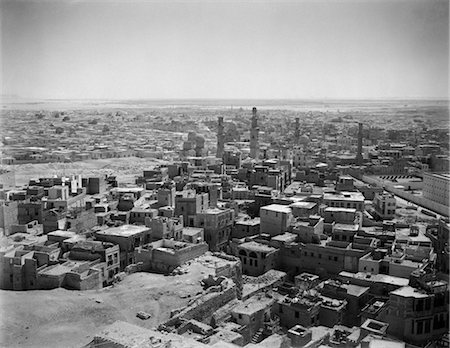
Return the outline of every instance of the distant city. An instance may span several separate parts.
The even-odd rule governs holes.
[[[200,100],[68,101],[4,102],[1,114],[0,221],[0,306],[2,313],[1,347],[199,347],[333,348],[350,347],[436,348],[449,346],[449,118],[449,101],[429,100]]]

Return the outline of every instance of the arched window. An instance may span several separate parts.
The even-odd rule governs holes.
[[[252,251],[252,252],[249,253],[249,257],[253,258],[257,258],[257,254],[256,253]]]
[[[241,249],[239,252],[239,255],[247,256],[247,255],[246,251]]]

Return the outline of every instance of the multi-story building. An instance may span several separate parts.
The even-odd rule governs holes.
[[[208,193],[204,193],[198,194],[193,190],[185,190],[177,193],[175,197],[175,216],[183,216],[183,225],[193,227],[196,215],[206,210],[209,206]]]
[[[224,250],[231,236],[234,220],[234,210],[228,208],[224,209],[214,208],[207,209],[197,214],[194,221],[195,227],[199,227],[204,229],[205,240],[208,244],[211,251],[217,251]]]
[[[393,194],[385,192],[382,193],[376,193],[373,202],[374,211],[377,217],[383,220],[387,220],[395,218],[396,206],[396,200]]]
[[[437,338],[448,331],[449,319],[449,312],[448,307],[449,303],[448,284],[442,281],[433,281],[429,283],[427,288],[423,289],[406,286],[391,292],[389,296],[389,305],[384,320],[389,324],[388,333],[408,343],[419,345],[423,345],[433,339]]]
[[[272,236],[284,233],[288,228],[293,220],[292,209],[284,205],[272,204],[260,208],[260,230],[261,234],[265,233]]]
[[[423,197],[443,205],[448,206],[450,205],[449,197],[450,181],[450,174],[447,173],[443,174],[428,173],[424,173],[423,178]]]

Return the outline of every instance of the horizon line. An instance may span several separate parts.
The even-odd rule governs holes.
[[[178,98],[103,98],[37,98],[13,96],[0,96],[0,99],[3,103],[8,101],[4,99],[8,99],[20,101],[27,101],[25,100],[34,101],[216,101],[251,101],[255,100],[262,101],[337,101],[408,101],[414,100],[423,101],[450,101],[450,97],[387,97],[383,98],[379,97],[351,98],[305,97],[291,98],[243,98],[239,97],[235,98],[216,98],[212,97]]]

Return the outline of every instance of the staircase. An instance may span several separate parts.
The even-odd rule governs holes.
[[[262,328],[260,328],[253,336],[250,342],[255,344],[261,342],[263,338],[263,333],[264,329]]]

